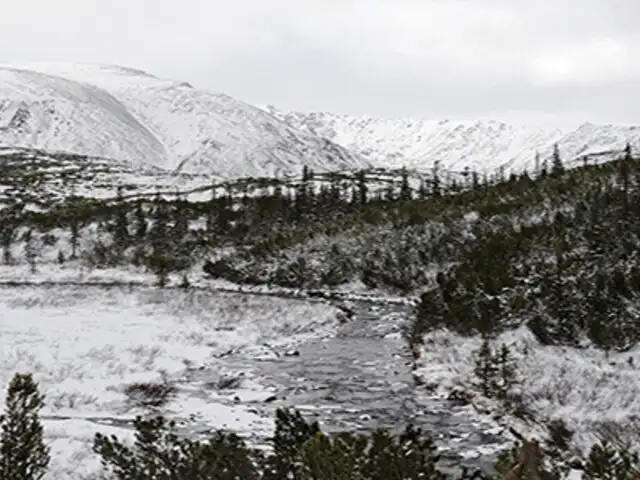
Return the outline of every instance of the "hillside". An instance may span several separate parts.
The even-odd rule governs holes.
[[[223,94],[196,89],[186,83],[158,78],[140,71],[112,66],[62,64],[54,63],[0,67],[0,145],[12,147],[27,147],[128,161],[140,166],[157,167],[170,171],[210,174],[225,178],[252,176],[273,176],[299,173],[304,165],[320,170],[337,170],[362,167],[368,164],[343,148],[313,134],[302,132],[280,121],[262,110]]]
[[[444,178],[433,177],[416,189],[404,172],[384,189],[372,189],[380,174],[320,175],[307,171],[299,182],[279,183],[264,179],[249,196],[219,185],[205,201],[155,196],[111,198],[107,200],[68,197],[46,209],[30,210],[10,196],[10,203],[0,213],[1,271],[4,282],[65,281],[86,282],[88,278],[123,277],[134,274],[153,278],[159,287],[200,284],[208,281],[240,289],[285,292],[302,296],[327,298],[401,294],[418,307],[402,329],[412,357],[418,397],[456,399],[482,415],[553,446],[569,455],[583,458],[591,445],[606,436],[638,446],[640,334],[640,215],[640,161],[628,152],[616,161],[564,169],[562,160],[537,176],[521,175],[467,179],[467,183],[447,184]],[[493,352],[507,344],[519,375],[519,382],[486,394],[480,389],[474,365],[483,337],[489,339]]]
[[[296,128],[325,137],[359,154],[376,166],[391,168],[405,167],[423,170],[431,168],[434,162],[439,161],[444,169],[462,171],[467,167],[478,172],[492,171],[502,166],[517,172],[527,169],[531,172],[535,167],[535,153],[539,152],[542,160],[551,156],[554,143],[558,144],[567,165],[581,161],[582,156],[622,150],[628,141],[634,147],[640,147],[640,127],[628,126],[582,124],[576,127],[545,127],[510,124],[497,121],[460,121],[411,119],[390,119],[354,116],[321,112],[316,113],[282,112],[272,106],[264,109]]]

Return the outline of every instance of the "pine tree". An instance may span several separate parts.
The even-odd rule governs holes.
[[[480,184],[478,172],[474,170],[471,174],[471,183],[473,190],[478,190]]]
[[[0,225],[0,235],[2,243],[3,249],[3,263],[6,265],[10,265],[12,262],[11,247],[14,240],[15,232],[15,228],[12,224],[9,219],[3,219]]]
[[[357,173],[357,181],[359,196],[359,203],[362,205],[366,204],[368,200],[367,196],[368,192],[368,188],[367,184],[364,170],[362,170]]]
[[[426,199],[428,195],[426,185],[424,178],[421,178],[419,187],[418,194],[420,200],[424,200]]]
[[[146,217],[141,200],[138,200],[136,204],[136,209],[134,213],[135,217],[135,232],[136,238],[138,242],[143,242],[146,237],[148,226]]]
[[[605,441],[593,446],[588,456],[584,469],[584,474],[583,478],[587,480],[632,480],[638,477],[638,455],[630,452],[626,449],[618,450]]]
[[[400,198],[400,200],[405,201],[409,201],[412,197],[412,193],[411,188],[409,184],[408,178],[408,174],[407,169],[403,167],[401,174]]]
[[[10,383],[7,394],[5,414],[0,416],[0,479],[7,480],[11,479],[30,480],[35,480],[43,478],[50,462],[49,449],[44,443],[43,436],[43,427],[39,418],[39,413],[44,403],[44,396],[39,393],[37,385],[30,374],[16,374]]]
[[[558,176],[564,172],[564,168],[560,154],[558,144],[556,143],[553,148],[552,160],[551,175]]]
[[[180,207],[184,202],[183,198],[179,197],[174,210],[175,219],[173,231],[173,238],[178,242],[185,238],[189,231],[188,218],[185,212]]]
[[[629,143],[627,143],[624,152],[624,156],[620,163],[620,175],[622,178],[623,202],[623,213],[625,218],[627,218],[629,213],[629,201],[630,179],[630,171],[632,164],[633,160],[631,152],[631,147]]]
[[[475,365],[474,372],[480,383],[480,387],[484,396],[489,398],[494,395],[495,379],[498,371],[489,340],[485,337],[479,350],[476,354]]]
[[[211,189],[211,195],[207,209],[206,216],[206,230],[208,234],[213,234],[215,227],[215,216],[214,216],[216,200],[217,195],[215,183]],[[277,185],[276,189],[279,187]]]
[[[442,192],[441,191],[441,184],[439,174],[439,170],[440,166],[439,161],[435,161],[432,170],[432,195],[435,197],[440,197]]]
[[[33,230],[28,230],[25,235],[25,256],[30,268],[31,273],[35,274],[37,270],[37,254],[35,248],[33,236]]]
[[[80,234],[79,233],[79,223],[77,219],[73,217],[70,224],[70,242],[72,251],[71,254],[71,259],[77,259],[77,249],[78,247]]]
[[[495,359],[495,363],[497,368],[497,380],[496,391],[498,398],[505,400],[508,394],[517,383],[517,370],[515,362],[512,357],[511,351],[506,344],[502,344],[499,352]]]
[[[124,248],[128,245],[129,241],[128,223],[127,214],[127,207],[123,197],[122,190],[123,192],[122,186],[117,187],[117,197],[116,206],[117,210],[116,215],[116,219],[114,227],[114,242],[117,247]]]

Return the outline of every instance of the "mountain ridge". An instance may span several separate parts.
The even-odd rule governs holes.
[[[535,168],[535,157],[538,152],[542,161],[551,157],[553,146],[557,143],[564,160],[569,163],[575,163],[585,156],[615,154],[623,150],[628,141],[635,149],[640,148],[640,127],[624,125],[598,125],[586,122],[573,127],[549,126],[545,127],[503,122],[498,120],[431,120],[416,118],[380,118],[323,112],[284,112],[273,106],[263,106],[265,110],[296,128],[325,137],[355,152],[375,165],[393,168],[406,167],[423,171],[430,168],[437,160],[445,169],[462,171],[465,167],[482,172],[505,168],[520,171]]]
[[[319,170],[338,170],[367,167],[368,163],[347,150],[313,134],[300,131],[258,108],[224,94],[197,89],[185,82],[160,78],[135,69],[106,65],[46,63],[0,66],[0,128],[0,145],[12,147],[33,147],[129,161],[134,163],[191,173],[208,173],[224,178],[252,176],[278,176],[299,173],[304,165]]]

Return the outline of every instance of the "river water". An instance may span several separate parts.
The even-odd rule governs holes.
[[[409,422],[432,434],[441,450],[444,464],[467,465],[485,470],[490,470],[491,458],[460,458],[482,447],[503,445],[506,439],[493,431],[492,425],[479,419],[470,407],[448,400],[429,396],[415,385],[412,373],[412,359],[406,341],[402,336],[402,329],[412,317],[412,307],[405,305],[372,303],[365,300],[349,304],[356,315],[341,326],[335,337],[309,341],[298,346],[295,352],[280,352],[263,359],[248,358],[240,353],[224,356],[225,368],[249,373],[252,379],[275,393],[270,402],[255,406],[257,411],[271,416],[276,407],[294,407],[303,413],[306,418],[319,421],[324,430],[334,432],[345,430],[367,433],[378,427],[401,431]],[[201,382],[216,372],[205,369],[196,373]]]

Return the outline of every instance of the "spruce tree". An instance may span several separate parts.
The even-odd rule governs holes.
[[[475,365],[474,372],[480,383],[480,387],[484,396],[488,398],[494,396],[495,383],[495,379],[498,372],[489,339],[485,337],[480,348],[476,354]]]
[[[496,376],[497,378],[496,391],[498,398],[505,400],[508,394],[517,383],[517,370],[515,362],[512,357],[511,351],[506,344],[502,344],[500,350],[495,358],[495,364],[497,368]]]
[[[114,242],[117,248],[124,248],[128,245],[129,239],[128,227],[127,210],[127,206],[122,193],[123,190],[121,185],[117,188],[116,217],[114,228]]]
[[[145,212],[144,211],[142,201],[139,199],[136,203],[136,209],[134,213],[135,217],[135,230],[136,240],[139,242],[143,242],[146,237],[148,226]]]
[[[217,195],[215,183],[211,189],[211,196],[207,207],[206,218],[206,230],[208,234],[214,233],[215,227],[215,214],[214,216]]]
[[[367,200],[368,189],[364,170],[360,170],[357,175],[357,182],[359,197],[359,203],[362,205],[366,204],[368,199]]]
[[[400,198],[403,201],[407,201],[411,200],[412,196],[411,188],[409,184],[408,177],[408,173],[406,169],[407,168],[403,168],[401,174]]]
[[[555,176],[562,174],[564,172],[564,168],[560,154],[558,144],[556,143],[553,148],[551,174]]]
[[[432,170],[432,195],[435,197],[440,197],[442,192],[441,191],[441,184],[440,180],[439,173],[440,166],[439,161],[435,161]]]
[[[50,460],[49,449],[45,444],[43,438],[43,427],[39,417],[39,413],[44,404],[44,396],[40,394],[36,383],[30,374],[16,374],[9,385],[6,401],[6,411],[0,418],[0,480],[36,480],[44,477]]]
[[[25,256],[30,268],[32,274],[36,273],[37,269],[37,254],[34,243],[33,234],[33,230],[30,229],[26,232],[25,237]]]

